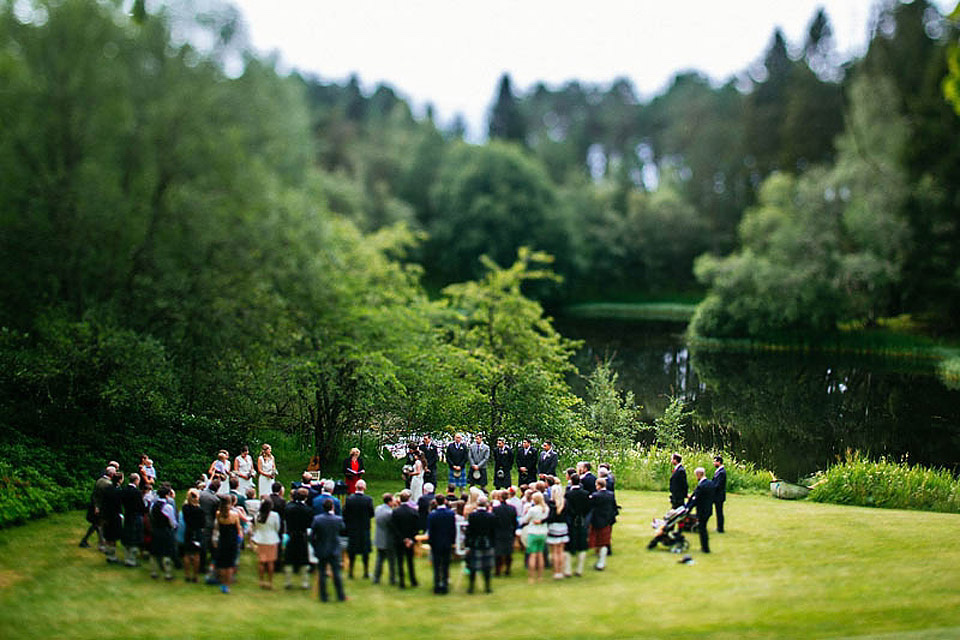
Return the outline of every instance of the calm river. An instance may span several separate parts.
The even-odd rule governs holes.
[[[734,353],[690,352],[683,339],[684,324],[638,323],[560,319],[556,325],[564,335],[586,341],[575,361],[581,372],[588,372],[594,361],[611,355],[623,387],[633,390],[648,422],[663,411],[671,394],[683,396],[694,413],[696,426],[687,433],[688,439],[704,447],[721,447],[793,481],[824,467],[849,449],[890,458],[960,470],[960,391],[948,389],[936,376],[930,363],[912,360],[823,353]]]

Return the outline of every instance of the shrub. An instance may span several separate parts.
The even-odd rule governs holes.
[[[893,462],[883,458],[873,462],[858,452],[849,452],[841,463],[829,467],[824,473],[820,474],[810,497],[814,501],[847,505],[960,513],[960,481],[947,470],[926,468],[904,462]]]
[[[7,461],[0,461],[0,528],[23,523],[30,519],[41,517],[54,513],[82,507],[86,505],[92,485],[86,488],[56,481],[32,467],[15,467]]]

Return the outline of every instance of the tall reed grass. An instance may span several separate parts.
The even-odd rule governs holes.
[[[670,476],[672,472],[671,456],[674,451],[654,446],[625,450],[609,459],[602,460],[610,463],[616,479],[616,487],[635,490],[662,491],[668,490]],[[751,463],[738,461],[728,454],[721,452],[727,474],[727,490],[731,492],[752,493],[768,491],[771,477],[770,472],[758,468]],[[677,451],[682,457],[692,491],[695,482],[693,472],[696,467],[701,466],[707,471],[708,477],[712,478],[714,471],[713,457],[716,453],[682,448]]]
[[[947,470],[926,468],[904,462],[895,462],[885,459],[873,461],[858,452],[848,452],[844,461],[830,467],[819,476],[810,497],[813,501],[849,505],[955,513],[960,513],[960,479],[956,478]]]

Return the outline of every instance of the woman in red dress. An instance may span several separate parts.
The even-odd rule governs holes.
[[[348,495],[355,493],[357,481],[361,478],[364,472],[363,461],[360,455],[360,451],[357,447],[350,450],[350,455],[344,460],[344,472]]]

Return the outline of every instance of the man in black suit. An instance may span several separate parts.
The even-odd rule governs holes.
[[[597,561],[595,569],[602,572],[605,568],[611,536],[612,527],[616,520],[617,510],[616,502],[612,493],[606,489],[605,480],[597,480],[596,484],[597,490],[590,497],[590,504],[588,540],[590,548],[597,549]]]
[[[343,518],[348,540],[347,550],[349,561],[348,577],[353,580],[355,560],[358,554],[362,557],[364,571],[363,578],[369,579],[369,555],[371,551],[370,522],[374,515],[374,508],[373,499],[365,494],[366,484],[364,480],[357,480],[355,493],[347,497],[343,506]]]
[[[393,535],[395,552],[397,563],[399,586],[403,590],[405,587],[404,560],[407,564],[411,587],[418,586],[414,570],[414,553],[415,539],[419,529],[419,514],[417,510],[410,502],[411,494],[409,490],[403,490],[400,494],[400,503],[394,510],[390,519],[390,527]]]
[[[538,459],[537,452],[532,446],[530,440],[525,438],[516,454],[516,463],[518,470],[518,485],[532,485],[536,480],[536,471]]]
[[[686,473],[681,463],[683,458],[678,454],[673,453],[671,460],[674,466],[669,482],[671,507],[676,508],[684,504],[686,500],[688,491],[688,486]]]
[[[497,489],[506,489],[512,484],[511,471],[514,460],[514,455],[511,449],[507,447],[504,438],[498,438],[494,456],[495,469],[494,474],[494,487]]]
[[[580,461],[577,466],[577,472],[580,478],[580,483],[582,487],[588,494],[592,494],[596,489],[596,477],[592,472],[592,466],[590,462],[586,461]]]
[[[456,539],[456,525],[454,512],[446,506],[446,498],[442,495],[436,495],[437,507],[428,515],[426,530],[428,535],[433,568],[434,594],[448,594],[449,570],[452,549]]]
[[[566,545],[567,557],[567,566],[564,572],[567,576],[574,573],[578,576],[582,575],[588,544],[588,517],[590,509],[590,495],[581,487],[579,474],[573,473],[570,477],[570,486],[566,489],[564,514],[568,525],[568,532],[569,540]],[[575,571],[572,566],[574,557],[578,558]]]
[[[465,488],[467,483],[467,468],[468,453],[467,448],[463,443],[461,434],[456,434],[453,442],[448,445],[446,451],[446,461],[449,467],[449,471],[448,482],[458,488]]]
[[[695,507],[698,520],[698,530],[702,551],[709,554],[708,534],[707,527],[708,521],[712,514],[714,501],[714,487],[712,482],[706,478],[706,473],[703,467],[697,467],[694,472],[698,483],[687,505],[688,509]]]
[[[143,518],[147,511],[139,485],[140,481],[139,475],[131,472],[128,484],[121,489],[120,498],[124,517],[121,539],[124,546],[125,556],[124,565],[134,567],[138,565],[139,550],[142,546],[144,541],[144,531]]]
[[[311,525],[314,518],[313,510],[307,503],[309,492],[308,486],[301,485],[297,490],[292,493],[293,499],[286,504],[283,520],[289,539],[284,548],[284,560],[285,588],[293,589],[293,574],[301,573],[301,588],[305,590],[310,588],[309,579],[309,571],[302,568],[309,568],[309,560],[307,531]]]
[[[424,474],[424,482],[433,483],[436,487],[437,481],[437,469],[439,457],[439,452],[435,443],[433,443],[430,435],[425,435],[419,449],[423,454],[426,461],[427,468]]]
[[[341,552],[339,539],[345,528],[342,518],[334,514],[334,507],[332,501],[328,499],[322,503],[322,513],[314,517],[311,527],[311,542],[318,561],[317,570],[319,585],[320,599],[324,602],[328,601],[327,586],[326,579],[328,566],[331,571],[338,600],[342,601],[347,600],[344,592],[340,566]]]
[[[548,476],[555,476],[558,463],[558,454],[553,450],[552,441],[545,441],[542,446],[543,450],[538,460],[537,467],[537,474],[541,480]]]
[[[714,503],[716,511],[717,527],[717,533],[724,533],[724,522],[723,505],[725,501],[726,485],[727,477],[722,457],[718,454],[714,459],[715,472],[712,481],[714,485]]]

